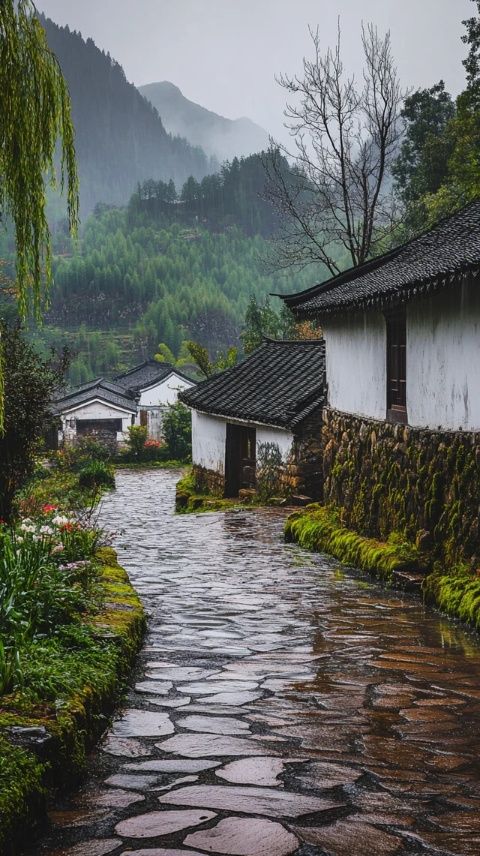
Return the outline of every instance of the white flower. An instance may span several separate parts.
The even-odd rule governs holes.
[[[24,539],[22,536],[17,536],[16,541],[17,539],[17,543],[23,543]]]
[[[53,535],[54,530],[49,526],[48,525],[45,525],[41,526],[39,531],[41,535],[45,535],[48,536]]]
[[[56,526],[61,526],[66,524],[70,522],[68,517],[60,515],[56,515],[52,520],[52,524]]]
[[[63,551],[65,549],[64,548],[63,544],[56,544],[53,548],[51,552],[53,553],[51,554],[57,554]]]
[[[26,533],[34,533],[36,530],[35,526],[31,524],[24,521],[20,526],[20,530]]]

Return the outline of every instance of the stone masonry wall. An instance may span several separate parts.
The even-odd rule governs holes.
[[[195,488],[198,493],[203,493],[218,497],[223,497],[225,490],[225,479],[224,474],[202,467],[198,465],[193,465],[193,472],[195,483]]]
[[[430,431],[397,424],[385,423],[354,416],[325,408],[323,415],[324,479],[324,501],[341,507],[344,525],[364,535],[384,539],[392,532],[398,532],[426,548],[433,548],[437,557],[450,565],[465,559],[476,568],[480,563],[480,433]]]
[[[287,494],[302,494],[317,500],[322,499],[323,493],[322,452],[322,408],[318,408],[308,418],[303,421],[295,433],[293,448],[286,465],[282,480]]]

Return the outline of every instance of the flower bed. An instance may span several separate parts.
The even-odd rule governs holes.
[[[29,840],[45,818],[45,797],[49,790],[74,783],[85,768],[86,752],[105,727],[105,715],[113,709],[118,691],[140,645],[145,622],[142,606],[123,569],[118,566],[115,552],[109,546],[101,546],[105,539],[93,520],[92,512],[81,507],[81,499],[93,494],[82,492],[76,473],[61,467],[39,479],[21,496],[18,505],[24,511],[10,526],[0,525],[0,854],[15,854],[18,842]],[[76,498],[78,508],[68,512],[49,498],[63,491],[63,500]],[[44,502],[46,481],[49,482],[48,501]],[[57,476],[63,488],[52,489]]]

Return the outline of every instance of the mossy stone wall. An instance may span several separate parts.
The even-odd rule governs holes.
[[[450,566],[465,560],[474,568],[480,565],[480,433],[433,431],[371,420],[325,408],[323,415],[324,501],[341,509],[343,525],[365,536],[386,540],[391,532],[398,532],[423,548],[433,550],[434,556]]]
[[[207,494],[215,497],[222,498],[225,492],[225,477],[223,473],[208,469],[194,464],[193,469],[195,492],[201,494]]]

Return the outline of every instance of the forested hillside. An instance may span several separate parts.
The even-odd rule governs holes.
[[[213,233],[204,228],[188,228],[176,223],[162,228],[155,224],[134,226],[129,224],[126,209],[105,211],[89,219],[79,250],[70,258],[57,259],[55,270],[55,284],[47,326],[41,334],[43,340],[59,346],[65,344],[78,354],[72,363],[71,378],[73,382],[80,382],[96,374],[111,373],[155,352],[159,342],[164,342],[177,354],[183,339],[192,338],[207,345],[212,355],[222,348],[238,343],[250,296],[263,299],[271,292],[283,292],[306,287],[312,283],[312,271],[288,278],[281,274],[269,275],[261,272],[261,258],[267,247],[261,236],[249,237],[236,227],[221,233]]]
[[[217,114],[186,98],[178,87],[166,80],[139,87],[139,91],[156,107],[167,130],[172,133],[184,137],[194,145],[198,145],[208,154],[214,157],[220,162],[260,151],[268,147],[268,134],[264,129],[247,118],[231,120]]]
[[[42,345],[68,346],[72,352],[71,380],[76,384],[99,374],[111,374],[153,354],[162,341],[177,355],[184,339],[193,339],[207,346],[212,357],[227,347],[240,344],[240,335],[251,296],[262,302],[272,292],[283,293],[308,287],[323,274],[314,267],[300,274],[266,273],[264,259],[268,256],[269,240],[277,225],[273,210],[261,197],[265,180],[260,154],[226,164],[218,175],[209,176],[200,182],[190,177],[178,193],[174,183],[149,181],[139,186],[126,207],[99,206],[86,222],[79,241],[69,246],[61,235],[57,242],[51,303],[44,328],[31,333]]]
[[[185,140],[167,133],[156,110],[126,78],[122,67],[107,54],[97,48],[92,39],[84,40],[80,34],[59,26],[47,18],[42,18],[49,44],[57,56],[71,93],[81,191],[81,209],[84,215],[92,210],[98,202],[120,204],[126,204],[137,183],[150,178],[167,180],[172,179],[180,185],[191,175],[199,179],[212,171],[212,164],[202,150],[191,145]]]
[[[207,176],[199,182],[192,175],[178,194],[173,182],[168,183],[149,180],[140,185],[132,196],[128,205],[129,220],[132,224],[149,223],[168,225],[174,222],[191,225],[200,224],[213,231],[223,230],[236,225],[247,235],[261,235],[268,238],[274,234],[279,225],[277,214],[272,205],[264,198],[266,177],[263,159],[269,155],[256,154],[241,159],[235,158],[230,162],[223,165],[219,173]],[[279,156],[285,180],[288,181],[289,171],[287,161]]]

